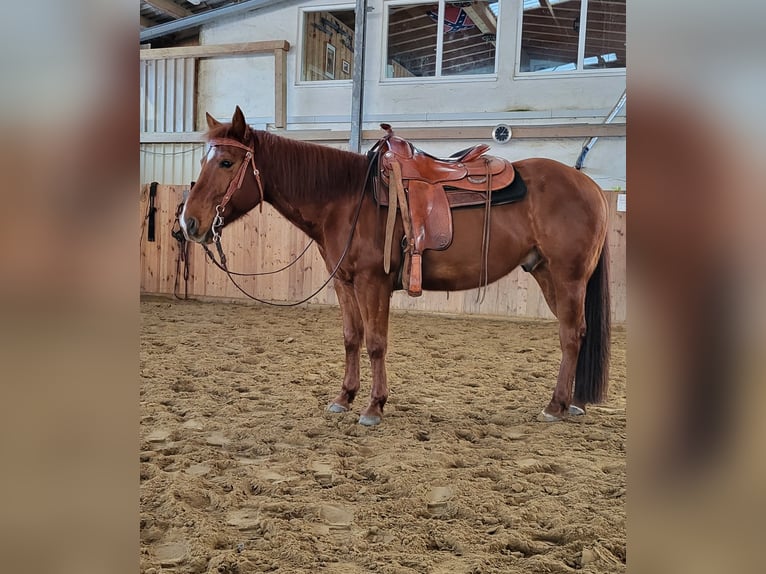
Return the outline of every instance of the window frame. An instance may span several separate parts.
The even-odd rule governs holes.
[[[483,74],[442,75],[442,62],[443,54],[445,5],[450,0],[384,0],[383,7],[381,37],[382,47],[380,61],[380,83],[404,84],[409,83],[429,83],[494,81],[498,80],[498,74],[501,33],[500,17],[503,1],[498,1],[497,30],[495,41],[494,72]],[[387,76],[388,48],[388,36],[390,7],[404,6],[428,5],[438,3],[439,16],[437,22],[436,69],[438,73],[433,76],[418,76],[399,78]]]
[[[588,0],[581,0],[580,13],[580,29],[578,38],[577,69],[565,71],[552,71],[548,72],[536,71],[520,72],[521,63],[524,13],[524,1],[520,0],[518,9],[517,28],[517,37],[514,67],[514,79],[522,80],[533,79],[572,78],[603,76],[626,76],[627,66],[622,68],[592,69],[584,69],[584,60],[585,44],[587,29],[587,22]]]
[[[296,76],[295,85],[300,87],[307,86],[327,87],[328,86],[347,86],[353,84],[353,76],[346,78],[326,78],[319,80],[303,80],[304,50],[306,49],[305,26],[306,13],[323,12],[331,12],[346,11],[354,13],[354,18],[356,18],[355,9],[355,4],[344,3],[342,4],[331,4],[319,6],[303,6],[299,8],[298,29],[297,38],[298,38],[296,54]]]

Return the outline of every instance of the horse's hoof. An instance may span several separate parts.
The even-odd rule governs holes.
[[[336,403],[332,403],[327,407],[327,411],[333,413],[344,413],[348,411],[348,408],[345,407]]]
[[[541,422],[551,423],[552,422],[558,422],[562,420],[562,418],[548,413],[544,410],[538,415],[537,420]]]
[[[574,405],[570,405],[568,411],[570,415],[575,416],[582,416],[586,414],[586,411],[582,408],[578,406]]]
[[[365,426],[375,426],[381,423],[381,416],[360,415],[358,423]]]

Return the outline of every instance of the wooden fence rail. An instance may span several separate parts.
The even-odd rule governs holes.
[[[183,264],[179,260],[179,244],[171,234],[175,218],[175,210],[188,186],[158,185],[155,201],[155,242],[147,240],[149,184],[142,186],[139,212],[141,225],[140,253],[141,263],[140,290],[142,294],[183,294],[187,286],[189,297],[211,298],[246,299],[219,269],[207,260],[202,248],[196,244],[189,244],[189,277],[186,286],[183,276]],[[535,281],[530,275],[518,268],[504,278],[490,285],[480,305],[477,300],[477,290],[449,292],[429,292],[418,298],[408,297],[405,292],[397,292],[392,299],[392,309],[414,310],[460,314],[553,318]],[[226,228],[222,241],[230,269],[243,272],[275,270],[287,265],[304,249],[309,239],[266,204],[262,214],[256,210]],[[254,278],[242,278],[241,287],[259,298],[281,301],[296,301],[311,293],[324,282],[329,274],[316,248],[312,246],[299,262],[281,273]],[[610,227],[609,231],[612,301],[612,319],[617,322],[626,322],[626,213],[617,210],[617,193],[607,192],[610,206]],[[332,282],[309,303],[338,305]]]

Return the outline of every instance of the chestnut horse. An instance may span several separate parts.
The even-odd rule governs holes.
[[[360,415],[359,424],[379,425],[388,395],[385,361],[387,350],[390,299],[396,287],[403,254],[393,251],[390,272],[384,272],[383,255],[386,210],[379,207],[372,192],[368,156],[292,139],[250,128],[238,106],[230,123],[220,123],[207,114],[209,150],[202,162],[201,172],[186,201],[179,220],[188,240],[206,244],[219,236],[220,230],[264,201],[315,241],[333,279],[342,314],[345,351],[345,372],[340,392],[328,405],[330,412],[346,412],[360,389],[360,348],[364,340],[371,365],[372,381],[370,400]],[[484,208],[462,208],[453,212],[454,241],[445,251],[425,251],[422,262],[422,287],[426,290],[465,290],[478,287],[478,276],[494,283],[521,264],[535,277],[553,314],[558,318],[562,357],[553,396],[538,418],[552,422],[571,414],[584,415],[586,404],[603,401],[607,389],[610,335],[607,235],[608,204],[602,191],[592,179],[573,168],[549,159],[533,158],[512,163],[527,187],[527,195],[519,202],[491,207],[489,253],[482,254]],[[394,246],[403,236],[401,219],[397,221]]]

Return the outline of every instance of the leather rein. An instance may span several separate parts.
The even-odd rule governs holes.
[[[258,302],[274,306],[290,307],[305,303],[322,291],[336,275],[349,250],[362,207],[366,186],[374,163],[370,162],[362,187],[359,200],[347,242],[337,263],[324,283],[311,294],[300,301],[287,303],[264,300],[256,297],[245,291],[236,281],[233,276],[257,276],[274,274],[285,270],[296,263],[303,256],[314,241],[310,241],[301,253],[289,264],[275,271],[255,273],[238,273],[230,271],[227,266],[226,258],[221,245],[219,229],[224,226],[223,211],[236,191],[241,188],[248,165],[251,165],[260,196],[259,209],[262,214],[262,207],[265,197],[263,184],[260,178],[260,172],[255,164],[254,149],[247,146],[236,140],[228,138],[214,138],[209,141],[211,147],[222,146],[236,147],[245,151],[245,157],[237,172],[231,180],[221,203],[216,206],[216,214],[211,228],[215,245],[219,255],[220,261],[218,261],[205,243],[201,244],[208,257],[218,268],[225,272],[232,283],[239,291],[249,298]]]

